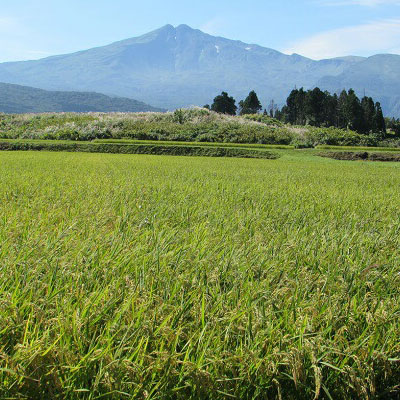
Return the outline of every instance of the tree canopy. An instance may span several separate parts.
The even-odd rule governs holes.
[[[371,97],[364,96],[360,101],[354,90],[350,89],[349,91],[343,90],[338,97],[336,94],[331,95],[328,91],[323,92],[317,87],[313,89],[306,91],[302,88],[293,90],[288,97],[285,106],[276,115],[275,117],[295,125],[310,125],[320,127],[327,127],[332,126],[344,129],[351,129],[363,134],[374,133],[386,134],[386,126],[380,103],[375,103]]]
[[[228,93],[223,91],[221,94],[215,97],[212,105],[211,106],[211,110],[220,113],[232,115],[236,115],[237,107],[235,103],[235,99],[234,98],[229,96]]]
[[[262,108],[262,106],[255,91],[253,89],[246,98],[245,100],[241,100],[239,103],[240,111],[240,115],[249,114],[255,114],[259,112]]]

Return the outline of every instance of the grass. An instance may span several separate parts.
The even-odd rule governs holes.
[[[95,139],[91,142],[98,143],[108,143],[131,144],[144,144],[142,143],[157,145],[167,145],[188,146],[217,147],[241,148],[256,149],[294,149],[294,146],[290,145],[267,144],[241,143],[219,142],[192,142],[170,141],[159,141],[143,140],[121,139]]]
[[[399,147],[378,147],[356,146],[335,146],[323,145],[319,145],[316,149],[329,150],[350,151],[364,151],[373,152],[377,151],[392,152],[396,152],[400,151]]]
[[[15,151],[22,150],[27,151],[31,150],[42,151],[52,151],[102,153],[129,154],[177,155],[190,156],[225,157],[273,159],[280,157],[277,153],[273,153],[264,149],[244,147],[243,148],[230,146],[198,146],[182,143],[178,145],[164,144],[154,144],[143,142],[136,143],[100,142],[85,142],[63,141],[52,140],[47,141],[43,140],[24,140],[0,140],[0,151]]]
[[[241,159],[42,152],[0,152],[0,398],[58,399],[397,399],[400,392],[400,218],[400,165],[393,163],[355,163],[314,157],[312,151],[278,150],[283,157],[274,161]]]
[[[32,139],[90,141],[97,139],[107,139],[118,140],[122,139],[155,141],[225,143],[254,144],[274,145],[302,147],[314,147],[318,145],[330,145],[373,146],[400,147],[399,139],[390,134],[384,142],[378,134],[362,135],[352,131],[333,128],[318,128],[310,126],[293,126],[263,115],[230,116],[219,114],[205,109],[196,108],[166,113],[55,113],[12,115],[0,114],[0,139]]]
[[[319,153],[319,155],[323,157],[327,157],[339,160],[367,161],[365,160],[371,161],[400,162],[400,154],[393,152],[379,152],[375,151],[371,152],[364,152],[366,151],[361,152],[341,151],[328,151],[330,152]]]

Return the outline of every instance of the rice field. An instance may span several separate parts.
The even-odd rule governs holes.
[[[277,160],[47,152],[0,152],[0,399],[397,399],[400,395],[400,163],[338,161],[315,156],[311,151],[287,150],[275,150],[283,156]]]

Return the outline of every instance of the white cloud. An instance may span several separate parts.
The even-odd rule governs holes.
[[[391,19],[375,21],[361,25],[342,28],[324,32],[300,40],[291,44],[284,52],[288,54],[297,53],[315,59],[321,59],[349,55],[359,55],[366,56],[379,53],[395,53],[400,54],[400,19]]]

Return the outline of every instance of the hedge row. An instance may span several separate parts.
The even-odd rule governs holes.
[[[395,154],[387,152],[386,153],[370,152],[355,152],[346,151],[342,152],[332,152],[320,153],[319,156],[331,158],[338,160],[347,160],[354,161],[358,160],[373,161],[381,161],[396,162],[400,162],[400,154]]]
[[[280,156],[271,152],[237,148],[211,147],[156,145],[135,145],[103,143],[102,144],[92,143],[73,142],[69,143],[60,143],[49,141],[48,143],[40,142],[41,143],[17,141],[19,142],[0,142],[0,150],[16,151],[31,150],[42,151],[50,151],[83,152],[98,153],[130,154],[174,155],[179,156],[197,156],[220,157],[254,158],[267,159],[275,159]]]

